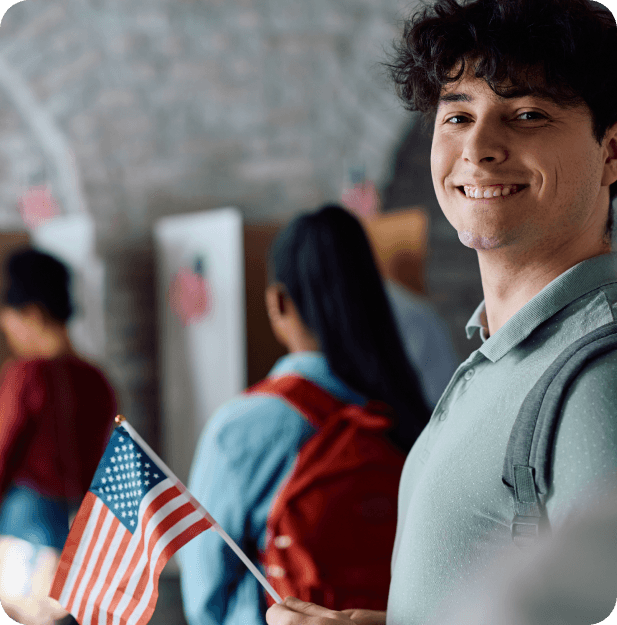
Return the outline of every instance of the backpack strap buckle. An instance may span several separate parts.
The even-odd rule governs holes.
[[[512,521],[511,528],[512,539],[515,544],[522,549],[530,548],[536,544],[540,534],[539,528],[540,522],[540,518],[535,516],[526,516],[517,514]]]

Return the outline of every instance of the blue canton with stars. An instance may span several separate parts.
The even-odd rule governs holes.
[[[137,527],[138,511],[142,500],[148,491],[165,479],[166,475],[157,465],[130,436],[123,426],[118,426],[114,431],[96,471],[89,490],[102,500],[105,504],[132,534]]]

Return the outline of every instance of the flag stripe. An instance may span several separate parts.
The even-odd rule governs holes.
[[[143,551],[143,532],[150,520],[167,500],[165,494],[169,488],[169,480],[164,480],[151,490],[149,494],[143,500],[139,511],[140,521],[127,552],[127,557],[122,562],[110,588],[111,593],[106,594],[105,607],[107,614],[107,625],[117,622],[115,616],[117,609],[127,592],[130,592],[128,585],[133,571],[137,565]]]
[[[51,597],[59,601],[65,584],[81,543],[82,537],[86,531],[92,510],[98,500],[96,496],[88,491],[80,507],[71,527],[71,531],[65,543],[57,569],[50,594]]]
[[[93,576],[85,598],[83,602],[85,607],[84,612],[83,622],[91,622],[96,619],[99,598],[101,590],[105,583],[109,574],[110,569],[114,562],[119,556],[118,551],[122,549],[122,545],[127,543],[131,535],[116,517],[114,519],[108,533],[107,539],[101,554],[101,564],[97,571],[96,577]]]
[[[165,504],[154,512],[144,525],[145,529],[140,544],[140,548],[139,552],[140,556],[138,563],[131,570],[127,572],[128,581],[127,586],[127,591],[122,599],[115,607],[114,611],[116,615],[114,619],[114,625],[122,622],[119,617],[124,616],[126,610],[130,603],[150,555],[149,551],[151,538],[157,527],[160,523],[164,522],[166,517],[173,511],[176,506],[174,499],[180,495],[175,486],[171,486],[168,490],[163,493],[153,502],[149,508],[153,507],[165,501]],[[144,518],[149,513],[147,509]]]
[[[121,525],[118,531],[123,533],[119,547],[114,555],[108,571],[104,579],[102,578],[103,584],[95,600],[95,606],[98,610],[98,617],[93,616],[92,622],[100,625],[104,625],[107,619],[107,612],[103,609],[102,605],[106,594],[109,590],[112,584],[114,576],[119,567],[131,541],[132,534]]]
[[[175,502],[170,502],[173,506],[172,511],[168,514],[156,525],[148,539],[148,545],[146,553],[146,560],[142,569],[141,574],[131,595],[131,597],[122,615],[123,620],[127,618],[140,602],[148,584],[150,574],[147,567],[145,566],[150,559],[158,541],[168,530],[185,517],[194,512],[194,507],[188,502],[177,509]]]
[[[165,565],[174,553],[199,534],[213,526],[210,522],[202,517],[169,543],[162,553],[156,568],[155,573],[157,579]],[[144,625],[150,620],[155,608],[155,601],[150,601],[141,614],[135,625]],[[155,594],[158,596],[158,589]]]
[[[83,615],[81,610],[82,602],[87,587],[94,570],[96,562],[102,546],[106,538],[109,527],[114,516],[105,505],[101,511],[97,525],[97,530],[90,545],[90,550],[86,557],[88,562],[87,566],[82,568],[84,573],[73,601],[72,609],[72,613],[77,613],[77,620],[83,620]]]
[[[84,545],[86,550],[83,556],[83,561],[89,564],[89,559],[91,554],[102,523],[106,514],[106,507],[97,501],[97,505],[93,511],[95,523],[88,535],[88,541]],[[77,574],[72,585],[72,590],[67,603],[69,612],[73,612],[73,603],[86,571],[86,567],[82,567],[76,572]]]
[[[181,538],[182,534],[186,530],[199,520],[200,516],[196,511],[182,519],[160,537],[153,551],[152,556],[149,560],[148,575],[148,593],[145,593],[137,607],[135,617],[127,621],[127,625],[134,625],[148,605],[149,601],[149,597],[158,592],[156,588],[158,578],[162,569],[169,558],[165,559],[167,554],[166,549],[176,538]]]

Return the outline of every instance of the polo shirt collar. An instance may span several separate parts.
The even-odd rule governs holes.
[[[597,289],[610,284],[617,283],[617,251],[588,259],[577,264],[563,273],[546,286],[514,315],[492,336],[488,337],[485,302],[483,301],[473,313],[466,326],[466,335],[470,340],[478,330],[483,344],[478,351],[494,363],[531,334],[539,325],[579,298]]]

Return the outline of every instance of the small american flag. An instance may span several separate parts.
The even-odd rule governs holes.
[[[195,536],[211,527],[215,522],[129,425],[125,424],[115,428],[90,487],[75,518],[65,545],[50,594],[83,625],[142,625],[148,622],[153,613],[158,596],[158,579],[163,568],[172,555]]]

